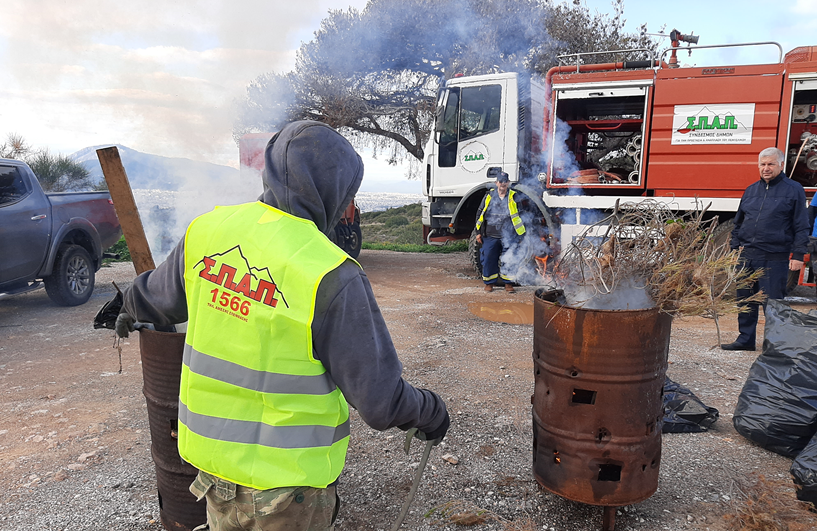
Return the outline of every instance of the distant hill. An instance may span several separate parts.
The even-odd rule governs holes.
[[[193,178],[195,182],[211,184],[239,179],[239,170],[231,167],[183,158],[173,158],[143,153],[121,145],[117,145],[118,151],[132,188],[137,189],[156,189],[174,191],[184,188],[184,184]],[[95,150],[111,145],[87,147],[68,156],[87,168],[95,182],[102,181],[104,177]]]

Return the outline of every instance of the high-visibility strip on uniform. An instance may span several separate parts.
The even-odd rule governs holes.
[[[508,204],[511,218],[514,228],[518,235],[524,234],[526,230],[519,214],[517,204],[514,198],[515,191],[511,190],[509,193],[509,199]]]
[[[485,281],[488,281],[497,279],[498,278],[498,274],[494,274],[490,276],[484,276],[481,278]]]
[[[227,419],[191,413],[186,406],[180,403],[178,418],[189,430],[201,436],[226,442],[249,444],[258,444],[263,446],[284,449],[294,449],[324,447],[329,447],[350,435],[350,425],[349,420],[336,427],[326,426],[271,426],[265,423]]]
[[[305,394],[320,395],[328,394],[337,388],[328,374],[312,375],[295,375],[253,370],[235,363],[202,353],[196,350],[190,344],[185,344],[182,363],[194,373],[247,389],[265,393]]]
[[[514,229],[518,235],[523,235],[526,231],[518,210],[518,206],[514,198],[515,191],[509,190],[508,201],[509,213]],[[496,189],[491,189],[485,197],[481,211],[476,223],[476,229],[479,230],[484,222],[484,216],[487,210],[491,200],[491,193]]]

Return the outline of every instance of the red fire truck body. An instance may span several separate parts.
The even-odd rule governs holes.
[[[485,169],[499,165],[511,174],[512,187],[538,181],[545,187],[541,199],[554,222],[549,232],[562,247],[620,203],[648,198],[658,200],[681,212],[704,207],[725,226],[721,233],[726,237],[744,189],[759,178],[758,153],[765,148],[775,146],[785,152],[785,174],[804,186],[808,199],[817,191],[817,47],[798,48],[784,55],[781,49],[778,63],[716,67],[673,67],[659,60],[600,64],[564,64],[548,71],[543,91],[534,81],[514,81],[516,74],[451,78],[441,91],[435,136],[429,141],[423,222],[429,227],[430,239],[468,235],[473,228],[475,210],[488,184]],[[450,123],[468,124],[467,134],[452,132]],[[524,113],[542,110],[544,120],[531,119]],[[544,103],[535,101],[536,94],[544,94]],[[459,120],[454,120],[458,104]],[[477,168],[475,160],[485,163]]]

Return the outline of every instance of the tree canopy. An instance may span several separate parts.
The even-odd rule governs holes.
[[[624,32],[623,0],[612,1],[613,14],[593,13],[579,0],[559,4],[549,0],[371,0],[363,10],[331,10],[310,42],[301,44],[293,72],[262,74],[249,85],[234,127],[235,139],[248,132],[276,131],[288,121],[300,119],[316,120],[335,127],[357,145],[385,150],[391,163],[409,154],[417,160],[423,160],[424,147],[432,128],[436,94],[442,81],[457,74],[472,75],[513,71],[544,75],[560,54],[636,48],[656,49],[657,44],[646,35],[646,25],[637,33]],[[595,63],[595,56],[584,59]]]
[[[37,150],[33,148],[19,135],[10,132],[5,141],[0,144],[0,158],[16,159],[25,161],[37,178],[45,192],[55,192],[97,190],[108,189],[105,180],[100,184],[95,185],[88,170],[84,166],[65,155],[52,155],[47,149]]]

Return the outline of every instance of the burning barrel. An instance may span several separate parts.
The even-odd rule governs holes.
[[[204,501],[200,502],[187,490],[197,475],[197,469],[183,461],[178,452],[177,432],[178,428],[178,402],[185,334],[162,332],[143,329],[139,332],[144,386],[143,390],[147,404],[151,438],[151,452],[156,471],[161,521],[165,528],[172,531],[188,531],[206,522],[206,505]]]
[[[588,504],[605,506],[605,529],[613,529],[615,507],[638,502],[650,497],[657,490],[661,450],[661,430],[663,414],[662,392],[666,369],[672,318],[655,308],[643,310],[587,310],[563,305],[562,291],[541,289],[536,292],[534,307],[534,342],[535,390],[532,398],[534,433],[533,469],[536,480],[549,491],[571,500]]]

